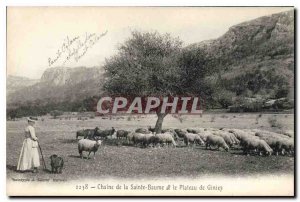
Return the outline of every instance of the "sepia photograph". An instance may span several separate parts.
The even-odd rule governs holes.
[[[295,7],[183,7],[103,7],[99,6],[81,7],[49,7],[8,6],[6,10],[6,51],[6,195],[11,196],[233,196],[274,196],[295,197],[295,192],[295,37]]]

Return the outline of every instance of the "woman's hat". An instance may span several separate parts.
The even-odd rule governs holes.
[[[38,119],[34,117],[28,117],[27,120],[31,122],[36,122]]]

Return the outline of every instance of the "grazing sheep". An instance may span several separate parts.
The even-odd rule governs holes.
[[[255,132],[255,136],[264,137],[280,138],[281,139],[289,139],[291,138],[285,135],[273,132],[262,130],[254,129],[256,130],[252,130]]]
[[[97,127],[93,130],[89,130],[88,134],[83,138],[86,139],[95,140],[95,139],[97,132],[97,131],[101,130]]]
[[[204,145],[204,142],[198,134],[190,133],[186,133],[184,137],[184,142],[186,145],[187,146],[191,145],[189,144],[192,143],[194,145],[198,144],[199,145]]]
[[[175,129],[175,131],[179,138],[184,138],[184,137],[187,132],[180,129]]]
[[[287,154],[294,154],[294,143],[293,139],[287,139],[282,141],[281,142],[282,151],[283,149],[286,153],[287,151]]]
[[[134,133],[132,139],[133,142],[136,147],[138,144],[140,144],[144,145],[145,135],[146,134],[140,133]]]
[[[256,152],[259,152],[259,155],[262,155],[262,153],[265,153],[265,155],[271,155],[273,151],[273,149],[268,145],[266,141],[260,139],[254,136],[250,137],[242,139],[241,144],[241,145],[243,148],[245,154],[250,154],[248,153],[252,150]]]
[[[146,148],[147,147],[152,144],[154,146],[157,144],[155,140],[157,138],[154,138],[155,135],[151,133],[147,134],[144,134],[144,137],[143,144]]]
[[[277,156],[279,152],[283,154],[283,151],[281,150],[282,148],[280,147],[280,143],[281,141],[277,138],[270,137],[266,136],[261,136],[263,137],[256,136],[258,137],[266,142],[267,142],[267,143],[274,151]]]
[[[78,137],[84,137],[85,140],[87,137],[92,137],[94,135],[95,131],[96,130],[100,129],[97,127],[94,129],[88,129],[80,130],[76,132],[76,139],[78,139]]]
[[[131,132],[127,135],[126,140],[127,138],[127,143],[130,144],[133,140],[133,135],[136,133],[132,132]]]
[[[228,132],[227,134],[232,141],[234,145],[235,143],[237,146],[240,142],[236,137],[234,134]]]
[[[234,145],[238,145],[240,142],[233,134],[225,131],[217,131],[213,132],[213,134],[219,136],[223,137],[225,141],[229,146],[230,147],[232,147]]]
[[[231,133],[227,131],[218,131],[222,133],[221,134],[225,135],[231,140],[234,145],[238,145],[240,142],[233,133]]]
[[[154,135],[153,135],[149,137],[148,140],[147,144],[149,145],[152,144],[155,148],[156,145],[160,144],[160,140],[158,136]]]
[[[242,129],[244,130],[238,129],[222,129],[223,131],[227,131],[233,134],[239,139],[241,143],[240,143],[246,153],[247,153],[247,148],[245,148],[249,142],[253,141],[256,145],[259,140],[263,140],[264,142],[259,144],[264,144],[266,148],[261,149],[260,153],[261,155],[261,152],[267,153],[268,155],[273,152],[277,155],[280,153],[283,155],[286,153],[289,154],[293,153],[294,150],[293,145],[293,139],[291,138],[287,135],[263,130],[259,129]],[[255,151],[259,151],[256,147]],[[272,150],[272,152],[270,152],[270,147]],[[256,140],[251,140],[254,139]],[[288,148],[287,150],[285,149]]]
[[[173,137],[173,134],[172,134],[168,132],[165,133],[155,134],[156,137],[158,137],[159,141],[160,144],[164,144],[168,145],[171,144],[176,147],[177,145]]]
[[[78,139],[78,137],[82,137],[80,136],[84,137],[86,132],[85,131],[87,130],[80,130],[76,132],[76,139]]]
[[[98,141],[86,139],[82,139],[78,141],[78,150],[81,158],[83,158],[83,151],[85,151],[89,152],[87,158],[89,158],[91,152],[94,152],[94,157],[95,159],[95,154],[100,146],[102,142],[101,140],[96,140]]]
[[[192,133],[196,134],[202,132],[202,130],[196,129],[192,129],[188,128],[187,131],[188,133]]]
[[[247,138],[250,134],[251,136],[251,134],[239,129],[229,129],[228,132],[234,134],[234,135],[240,142],[243,138]]]
[[[276,140],[275,146],[274,150],[276,155],[278,155],[280,152],[283,156],[286,152],[286,154],[293,154],[294,148],[294,144],[293,140],[290,140],[282,139],[280,140]]]
[[[108,136],[112,136],[115,132],[116,131],[113,126],[112,129],[105,130],[101,130],[99,129],[95,131],[94,135],[95,139],[96,137],[98,138],[102,138],[100,139],[104,138],[107,139]]]
[[[233,142],[228,135],[221,132],[213,132],[214,135],[222,137],[228,146],[231,147],[233,146]]]
[[[294,150],[294,144],[293,139],[289,139],[276,137],[266,136],[262,136],[261,139],[266,141],[274,151],[276,156],[277,155],[280,153],[283,155],[287,152],[287,154],[292,154]]]
[[[204,131],[204,130],[199,133],[196,134],[199,135],[201,139],[205,142],[206,142],[207,138],[207,136],[212,135],[213,135],[213,133],[209,131]]]
[[[117,139],[126,138],[127,138],[127,136],[130,132],[131,131],[122,130],[118,130],[116,134],[117,138]]]
[[[138,133],[134,133],[133,137],[132,139],[134,143],[136,146],[140,144],[141,146],[146,147],[154,143],[151,141],[153,141],[152,137],[155,136],[151,133],[147,134]]]
[[[54,154],[50,156],[51,164],[50,162],[51,168],[51,173],[62,173],[62,170],[64,165],[64,161],[62,157],[59,157],[55,154]]]
[[[175,141],[178,141],[180,139],[178,135],[177,134],[174,129],[170,128],[168,129],[164,129],[160,132],[163,133],[171,133]]]
[[[137,133],[147,134],[151,133],[148,129],[140,128],[139,128],[134,131]]]
[[[136,146],[140,145],[139,144],[144,147],[148,147],[151,143],[152,145],[152,140],[153,142],[152,137],[155,136],[151,133],[147,134],[138,133],[134,133],[132,139],[132,140],[135,145]]]
[[[209,135],[208,137],[207,135],[206,144],[206,150],[209,147],[211,150],[211,146],[216,146],[218,150],[220,147],[224,149],[228,152],[229,150],[229,148],[225,141],[222,137],[214,135]]]
[[[274,151],[276,156],[277,155],[278,155],[280,152],[283,156],[286,150],[287,152],[287,154],[292,154],[294,150],[294,146],[293,145],[294,143],[293,138],[291,138],[285,135],[272,132],[268,131],[260,130],[255,130],[257,131],[255,135],[261,139],[266,141]],[[290,146],[287,146],[288,145]]]

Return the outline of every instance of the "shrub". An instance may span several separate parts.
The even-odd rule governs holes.
[[[276,109],[292,109],[294,106],[294,100],[290,100],[286,98],[282,98],[277,100],[276,100],[273,107]]]
[[[264,100],[262,99],[254,98],[240,97],[236,99],[235,104],[229,107],[230,112],[257,112],[262,111],[264,104]]]
[[[54,118],[52,119],[56,119],[58,115],[59,116],[60,116],[64,113],[63,112],[58,110],[54,110],[50,112],[50,115]]]
[[[235,93],[232,92],[224,89],[222,89],[218,91],[213,94],[213,96],[212,96],[215,101],[217,101],[218,104],[221,105],[222,108],[227,108],[234,103],[233,102],[232,100],[234,96],[235,98]]]
[[[257,101],[253,102],[245,103],[244,108],[245,108],[245,112],[257,112],[262,111],[263,106],[263,102]]]

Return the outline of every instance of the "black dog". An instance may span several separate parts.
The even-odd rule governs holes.
[[[51,172],[54,173],[62,173],[63,165],[64,165],[64,161],[62,157],[59,157],[55,154],[50,156],[51,162]]]

